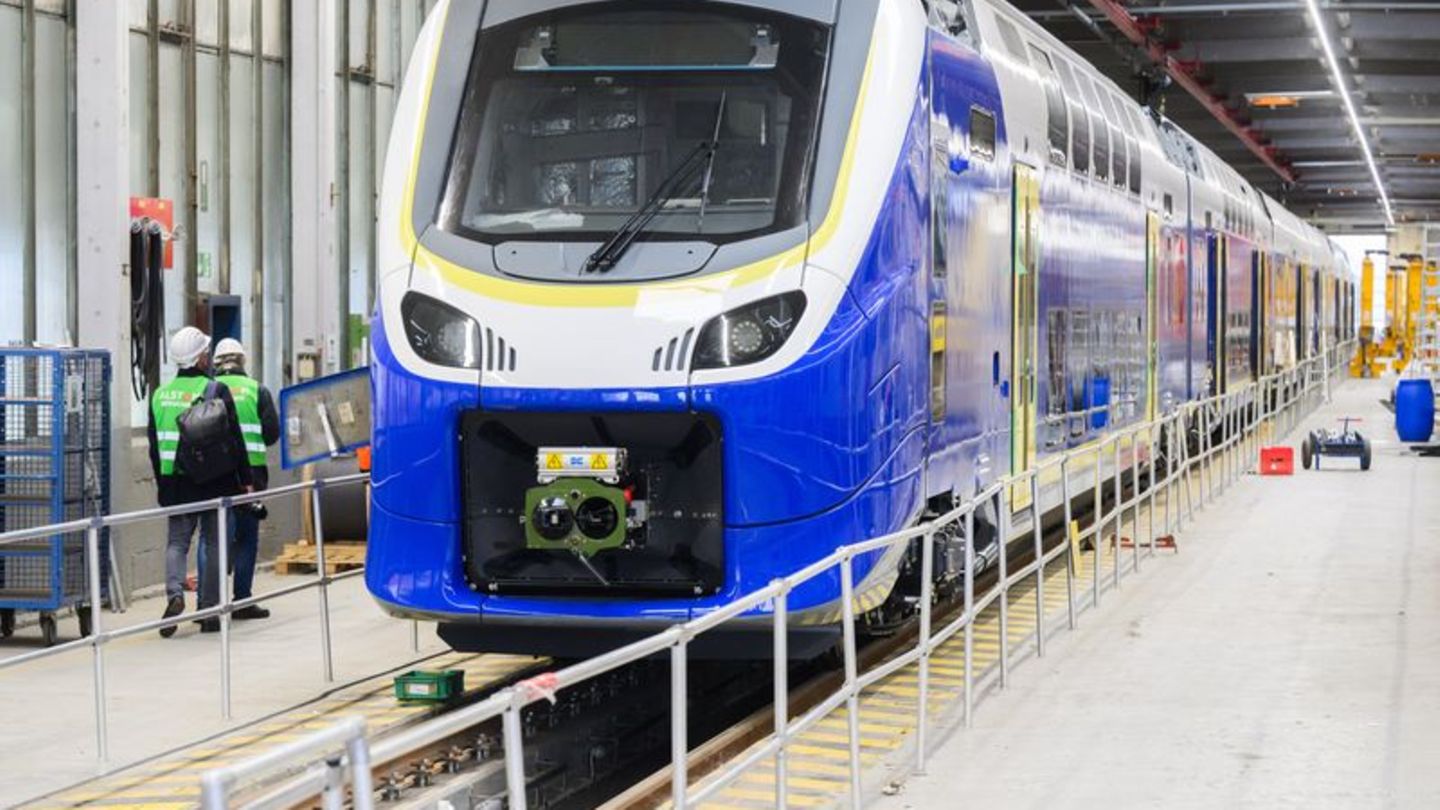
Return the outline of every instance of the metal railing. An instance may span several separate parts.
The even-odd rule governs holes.
[[[688,808],[711,798],[755,764],[774,759],[776,807],[787,807],[786,761],[790,741],[843,705],[847,710],[850,795],[856,807],[863,797],[859,709],[861,691],[907,666],[919,667],[914,771],[923,772],[928,756],[929,659],[938,646],[964,634],[964,721],[971,725],[975,698],[974,627],[980,612],[999,602],[999,685],[1008,686],[1012,652],[1008,629],[1009,592],[1034,576],[1037,620],[1033,641],[1035,656],[1044,656],[1046,643],[1045,574],[1047,565],[1072,553],[1075,543],[1063,542],[1045,550],[1042,535],[1042,478],[1057,476],[1065,529],[1070,530],[1076,484],[1093,486],[1095,516],[1077,539],[1091,539],[1094,563],[1090,606],[1099,607],[1103,585],[1118,589],[1125,567],[1137,573],[1141,563],[1140,510],[1148,499],[1148,557],[1156,552],[1155,512],[1163,492],[1163,530],[1169,536],[1246,471],[1257,454],[1261,424],[1283,424],[1287,433],[1309,409],[1328,397],[1330,377],[1344,367],[1348,342],[1295,367],[1250,383],[1236,391],[1184,405],[1153,421],[1115,428],[1101,440],[1051,456],[1032,469],[1002,478],[949,512],[921,525],[840,548],[830,555],[706,615],[596,657],[506,688],[483,700],[382,739],[367,750],[368,763],[384,764],[495,718],[501,719],[509,809],[523,810],[528,804],[521,711],[555,693],[654,655],[669,654],[671,676],[671,792],[674,808]],[[688,776],[687,649],[697,637],[740,616],[769,611],[772,623],[774,726],[770,735],[696,787]],[[854,591],[856,557],[921,540],[919,630],[916,645],[863,672],[859,670]],[[843,684],[798,717],[789,717],[787,634],[788,597],[801,584],[839,568],[843,630]],[[933,626],[935,536],[956,524],[963,526],[965,568],[962,610],[937,632]],[[339,770],[350,765],[331,761],[312,765],[249,802],[250,807],[288,806],[321,795],[327,804],[338,800]],[[978,510],[996,504],[1000,524],[999,575],[994,587],[977,597],[974,578],[976,551],[971,540]],[[1019,487],[1028,489],[1029,503],[1020,510],[1034,539],[1033,560],[1013,571],[1009,570],[1009,541],[1013,541],[1011,505]],[[1077,622],[1076,565],[1068,559],[1065,568],[1069,629]],[[205,792],[205,808],[228,807],[232,790],[247,786],[229,777],[221,790]],[[1121,531],[1129,511],[1133,536],[1130,559],[1122,565]],[[1112,570],[1106,578],[1101,575],[1102,542],[1113,534]],[[1071,467],[1093,455],[1089,482],[1077,481]],[[357,792],[350,799],[361,810],[373,807],[373,793]],[[267,776],[263,767],[245,770],[252,781]],[[1127,498],[1122,473],[1129,473],[1131,485]],[[1108,476],[1103,469],[1107,452],[1112,462]],[[1163,465],[1154,450],[1163,446]]]
[[[92,652],[95,738],[97,758],[103,767],[109,764],[109,742],[105,648],[110,642],[212,617],[219,620],[220,689],[221,717],[232,721],[231,612],[316,588],[319,602],[320,655],[324,680],[327,684],[335,681],[329,590],[331,584],[363,574],[363,567],[334,574],[327,573],[321,492],[328,488],[366,485],[368,474],[358,473],[300,482],[254,493],[173,506],[101,516],[0,534],[0,546],[72,532],[84,532],[89,595],[92,624],[89,636],[0,660],[0,672],[89,647]],[[211,511],[215,512],[220,596],[214,607],[109,630],[104,625],[101,597],[99,538],[104,529]],[[240,600],[233,599],[229,577],[229,522],[226,515],[232,508],[289,497],[311,498],[311,527],[316,549],[316,572],[313,577]],[[411,621],[411,650],[419,651],[418,623]]]

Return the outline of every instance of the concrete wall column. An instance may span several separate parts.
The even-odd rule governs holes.
[[[80,3],[76,10],[76,143],[78,278],[78,345],[110,350],[115,373],[112,388],[112,420],[117,427],[129,427],[132,395],[129,380],[130,349],[129,332],[129,211],[128,206],[129,120],[129,75],[127,5],[123,3]]]
[[[291,3],[291,173],[293,216],[292,240],[293,282],[289,300],[293,329],[293,369],[296,380],[306,375],[305,355],[318,354],[322,362],[312,373],[324,374],[339,370],[340,305],[336,275],[336,106],[336,41],[334,0]]]

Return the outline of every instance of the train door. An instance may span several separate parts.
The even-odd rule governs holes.
[[[1036,359],[1038,351],[1038,333],[1036,313],[1038,308],[1039,188],[1037,173],[1033,167],[1017,163],[1014,172],[1012,208],[1012,358],[1010,379],[1011,387],[1011,473],[1017,473],[1032,467],[1036,456]],[[1030,504],[1030,487],[1023,485],[1015,488],[1011,498],[1012,507],[1018,510]]]
[[[1225,237],[1218,232],[1212,232],[1209,237],[1207,256],[1208,271],[1207,275],[1208,305],[1206,314],[1207,334],[1206,346],[1208,375],[1206,396],[1214,395],[1224,390],[1224,291],[1223,286],[1225,278],[1224,263]]]
[[[1306,350],[1309,346],[1309,340],[1305,340],[1305,329],[1310,326],[1310,319],[1306,315],[1305,307],[1310,305],[1306,300],[1310,294],[1305,287],[1305,262],[1296,261],[1295,266],[1295,362],[1298,363],[1307,357]]]
[[[1147,291],[1146,336],[1148,345],[1147,358],[1147,418],[1152,421],[1157,416],[1160,393],[1158,375],[1159,362],[1158,305],[1159,296],[1157,275],[1159,243],[1161,238],[1159,214],[1151,210],[1147,216],[1146,287]]]
[[[1264,282],[1266,270],[1265,252],[1257,248],[1252,254],[1251,283],[1251,322],[1250,345],[1250,364],[1252,380],[1259,380],[1265,373],[1262,351],[1265,338]]]

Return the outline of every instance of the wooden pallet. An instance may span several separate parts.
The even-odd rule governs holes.
[[[315,573],[317,569],[317,554],[315,544],[303,541],[286,544],[274,563],[275,574],[286,575]],[[365,541],[330,541],[325,544],[325,565],[326,573],[331,575],[363,567],[365,561],[366,545]]]

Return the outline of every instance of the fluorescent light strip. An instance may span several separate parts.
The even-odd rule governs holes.
[[[1314,25],[1332,75],[1338,93],[1348,114],[1384,209],[1387,224],[1393,226],[1395,222],[1391,204],[1365,133],[1361,125],[1348,88],[1341,71],[1318,5],[1318,0],[1305,0],[1308,11]]]

